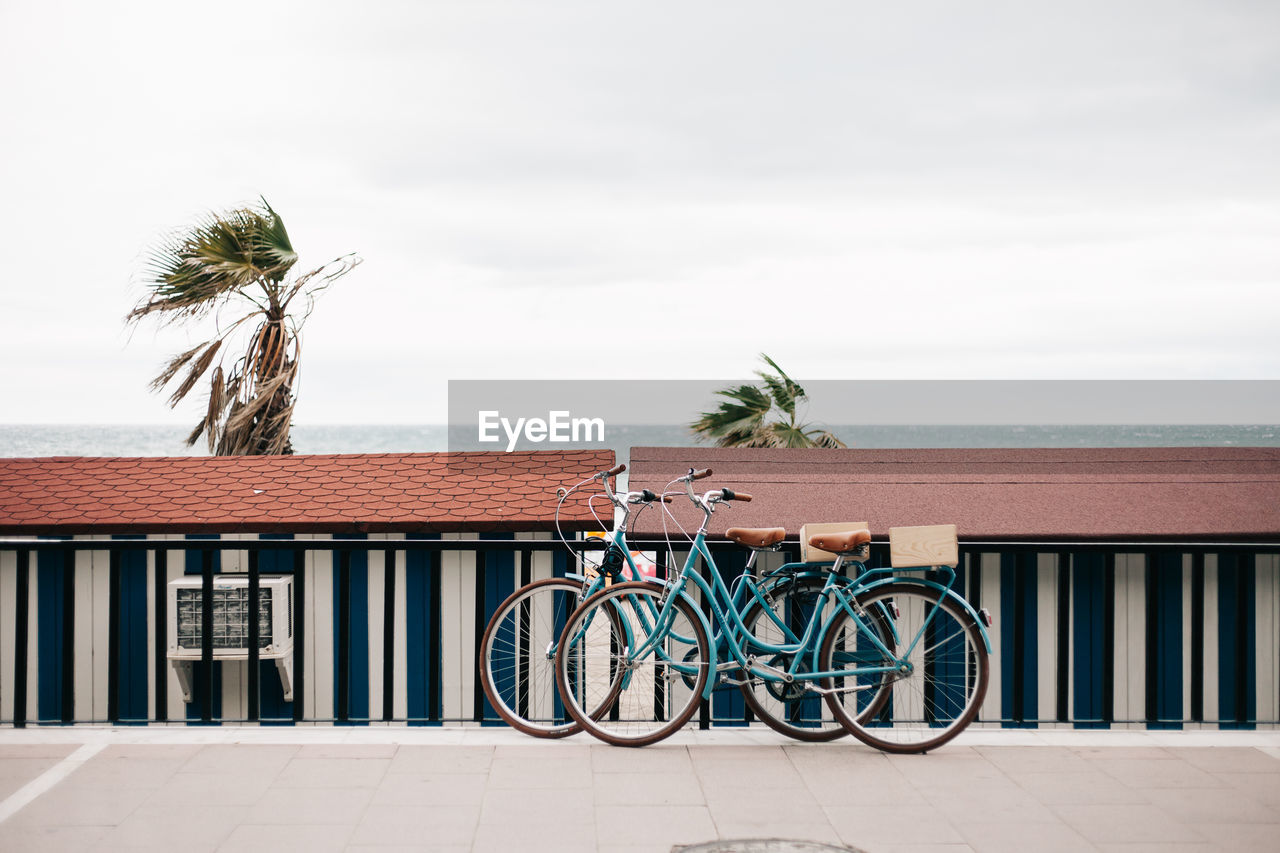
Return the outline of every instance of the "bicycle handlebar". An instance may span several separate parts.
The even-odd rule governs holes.
[[[753,498],[750,494],[734,491],[726,488],[721,490],[721,498],[725,501],[737,501],[750,502]]]
[[[691,468],[689,469],[688,480],[693,481],[703,479],[712,475],[713,471],[710,468],[698,470]]]
[[[617,476],[627,470],[626,464],[621,463],[609,470],[603,472],[598,476],[607,477]]]

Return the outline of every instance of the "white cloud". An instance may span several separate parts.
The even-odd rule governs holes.
[[[447,377],[744,376],[765,348],[798,377],[1276,377],[1280,203],[1280,123],[1275,116],[1280,11],[1258,3],[1008,4],[976,8],[941,2],[882,7],[854,4],[430,3],[222,4],[217,14],[181,5],[8,4],[0,14],[0,108],[7,120],[0,142],[0,227],[9,261],[0,295],[0,390],[23,405],[0,413],[0,421],[156,421],[175,417],[144,386],[163,357],[187,341],[182,333],[139,331],[127,342],[119,321],[139,293],[130,286],[147,245],[200,212],[267,196],[284,215],[306,265],[355,249],[366,263],[324,297],[309,325],[301,415],[320,421],[408,421],[434,417]],[[658,355],[633,356],[613,345],[634,343]]]

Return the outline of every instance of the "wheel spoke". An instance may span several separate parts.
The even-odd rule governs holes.
[[[874,713],[855,716],[840,702],[829,697],[829,702],[856,737],[883,750],[898,752],[919,752],[942,745],[961,731],[975,716],[985,694],[988,680],[988,657],[979,632],[960,606],[948,599],[938,600],[937,590],[918,584],[898,582],[859,596],[859,604],[866,609],[892,598],[896,609],[883,608],[891,617],[901,652],[889,657],[881,656],[880,666],[910,665],[907,672],[897,671],[888,675],[887,699]],[[864,680],[869,677],[858,670],[874,664],[867,655],[851,661],[838,644],[872,647],[865,629],[846,614],[839,615],[829,634],[822,653],[823,668],[850,670],[845,679]],[[826,679],[825,685],[837,684],[839,679]]]
[[[697,707],[709,671],[709,654],[703,625],[684,599],[675,600],[668,618],[659,618],[663,587],[652,584],[634,582],[618,584],[591,598],[571,616],[563,633],[556,663],[557,678],[568,712],[592,734],[613,744],[640,745],[658,741],[684,725]]]

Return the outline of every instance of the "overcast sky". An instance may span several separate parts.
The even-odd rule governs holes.
[[[70,4],[0,0],[0,231],[6,261],[0,298],[0,422],[195,422],[198,400],[174,413],[145,387],[165,356],[186,346],[181,329],[124,331],[147,247],[200,214],[266,197],[284,217],[304,267],[355,250],[365,263],[322,298],[307,327],[299,421],[365,423],[443,421],[446,379],[747,377],[764,349],[797,378],[1280,378],[1280,4],[1269,2],[764,3],[464,2]]]

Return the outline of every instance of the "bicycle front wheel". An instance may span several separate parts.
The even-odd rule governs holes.
[[[939,747],[955,737],[974,719],[986,693],[989,676],[989,660],[980,630],[964,608],[927,586],[899,581],[856,596],[855,611],[863,615],[857,620],[843,609],[832,622],[823,641],[820,659],[824,671],[848,671],[848,676],[824,679],[823,687],[837,691],[827,696],[829,706],[856,738],[873,747],[893,753],[921,753]],[[873,641],[870,623],[879,618],[889,619],[897,643],[890,647]],[[850,697],[863,692],[878,695],[871,713],[864,713]]]
[[[602,741],[619,746],[641,746],[657,742],[684,726],[697,708],[709,674],[709,644],[700,618],[684,598],[673,598],[662,611],[663,586],[645,582],[629,582],[614,585],[590,598],[570,618],[561,636],[556,661],[556,680],[566,709],[577,723]]]
[[[517,730],[536,737],[557,738],[577,733],[581,728],[564,709],[555,686],[554,661],[558,638],[569,617],[579,607],[583,583],[565,578],[551,578],[523,586],[500,604],[490,621],[482,638],[479,669],[483,691],[490,704],[499,716]]]

